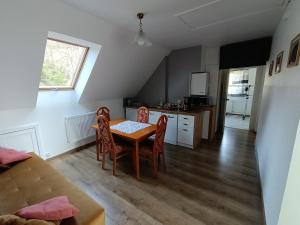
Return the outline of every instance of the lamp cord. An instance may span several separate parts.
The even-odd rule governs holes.
[[[142,19],[140,19],[139,27],[139,31],[142,32],[143,32],[143,26]]]

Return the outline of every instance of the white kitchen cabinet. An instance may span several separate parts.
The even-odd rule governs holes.
[[[168,111],[164,112],[156,111],[153,109],[149,111],[149,124],[156,124],[161,115],[165,115],[168,117],[168,121],[165,136],[165,143],[183,146],[189,148],[194,148],[198,146],[201,141],[201,137],[202,138],[208,139],[208,131],[203,131],[209,128],[209,112],[202,112],[194,114],[181,114],[177,112]],[[136,121],[137,114],[137,110],[133,108],[126,108],[126,119]],[[154,139],[156,135],[152,135],[149,139]],[[207,121],[207,123],[203,122],[204,117]]]
[[[178,138],[178,145],[182,145],[181,146],[193,148],[194,144],[194,134],[195,118],[194,116],[182,115],[178,115],[178,134],[177,132]]]
[[[157,124],[157,122],[160,116],[161,116],[161,112],[154,111],[150,111],[149,114],[149,123],[152,124]]]
[[[137,109],[133,108],[126,108],[126,118],[127,120],[136,121],[137,119]]]
[[[176,145],[177,143],[177,115],[175,114],[167,114],[155,111],[150,111],[149,114],[149,123],[152,124],[157,124],[158,119],[159,119],[162,114],[166,115],[168,117],[167,130],[166,128],[165,138],[165,142],[167,143]],[[150,137],[150,139],[154,139],[155,135],[154,135]]]
[[[157,122],[160,116],[161,116],[161,112],[153,111],[149,111],[149,123],[152,124],[157,124]],[[149,138],[149,139],[154,140],[155,138],[155,134],[150,137]]]
[[[176,145],[177,143],[177,132],[178,116],[175,114],[168,114],[162,113],[168,117],[167,127],[165,135],[165,142],[167,143]]]
[[[203,96],[208,95],[208,84],[209,74],[207,73],[194,73],[191,75],[190,86],[190,95],[196,95]]]

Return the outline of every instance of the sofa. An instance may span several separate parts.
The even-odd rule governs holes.
[[[80,210],[79,214],[72,218],[66,219],[62,221],[61,225],[105,225],[105,218],[104,209],[88,196],[68,181],[68,180],[45,161],[33,153],[32,154],[32,158],[26,160],[15,165],[11,168],[5,171],[0,173],[0,215],[9,214],[13,214],[18,210],[29,205],[35,204],[53,197],[64,195],[68,196],[70,202]]]

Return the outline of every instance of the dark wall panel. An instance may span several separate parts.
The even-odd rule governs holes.
[[[139,92],[136,97],[136,100],[141,103],[149,105],[157,105],[160,103],[160,99],[161,100],[165,102],[166,100],[166,84],[167,76],[166,72],[167,68],[167,57],[165,57],[158,67],[143,87]]]
[[[202,50],[201,46],[196,46],[198,47],[193,47],[172,51],[168,58],[168,81],[167,85],[168,97],[168,101],[172,103],[176,103],[178,99],[182,100],[184,96],[189,96],[189,82],[190,76],[192,72],[197,72],[201,71],[201,50]]]
[[[237,43],[226,45],[221,47],[220,52],[220,69],[227,69],[234,68],[249,67],[256,66],[265,65],[268,60],[270,56],[271,47],[272,43],[272,39],[273,38],[269,37],[248,41]]]
[[[189,96],[189,84],[190,74],[193,72],[199,72],[201,69],[201,46],[194,47],[177,50],[172,51],[160,64],[156,70],[143,87],[136,96],[136,100],[141,103],[144,103],[148,105],[155,105],[159,104],[160,100],[167,102],[176,103],[178,99],[183,100],[183,97]]]

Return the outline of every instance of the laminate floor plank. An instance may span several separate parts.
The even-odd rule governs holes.
[[[136,180],[130,156],[118,161],[116,177],[112,176],[111,161],[107,160],[107,170],[101,170],[101,164],[96,159],[96,150],[95,146],[50,160],[51,164],[68,178],[72,182],[105,208],[106,218],[106,225],[262,225],[262,211],[260,190],[254,150],[255,134],[246,131],[235,129],[226,129],[223,137],[219,136],[211,143],[202,143],[199,148],[192,150],[177,146],[165,145],[167,172],[160,171],[157,179],[152,176],[151,169],[147,162],[141,162],[141,181]]]

